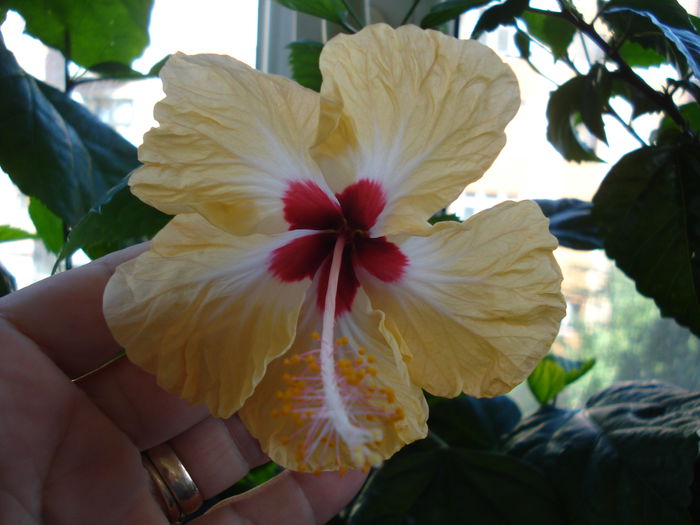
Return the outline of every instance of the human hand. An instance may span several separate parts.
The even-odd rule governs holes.
[[[189,473],[204,499],[214,497],[243,477],[252,468],[269,460],[236,416],[223,420],[212,417],[202,405],[193,407],[160,389],[153,378],[122,357],[107,364],[120,350],[104,322],[101,305],[104,286],[118,264],[138,254],[144,247],[132,247],[0,298],[0,335],[2,358],[0,382],[0,524],[168,524],[159,495],[142,463],[141,453],[167,441]],[[235,497],[191,522],[195,525],[224,525],[248,522],[298,524],[323,523],[337,513],[357,491],[365,477],[361,472],[308,474],[286,471],[250,492]]]

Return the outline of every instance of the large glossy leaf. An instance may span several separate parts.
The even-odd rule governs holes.
[[[83,249],[91,258],[96,258],[131,245],[148,240],[154,236],[168,221],[170,217],[143,203],[130,193],[126,176],[122,181],[108,192],[99,204],[89,212],[71,232],[56,264],[79,249]]]
[[[683,55],[695,76],[700,78],[700,36],[687,16],[682,16],[666,17],[674,22],[679,24],[685,22],[683,26],[670,25],[672,23],[666,23],[653,12],[647,10],[635,9],[620,6],[622,7],[607,7],[606,12],[612,14],[619,13],[625,15],[632,13],[638,16],[646,17],[652,24],[658,28],[669,41],[673,43],[678,51]]]
[[[55,213],[71,224],[75,224],[89,208],[94,195],[89,173],[91,169],[89,155],[79,136],[64,120],[39,89],[36,82],[19,67],[12,54],[3,47],[0,39],[0,165],[24,194],[37,196]]]
[[[76,132],[88,153],[90,158],[90,170],[84,175],[90,178],[92,184],[93,204],[112,187],[120,182],[125,175],[129,173],[139,165],[136,147],[129,142],[111,127],[100,120],[84,106],[76,102],[60,91],[42,82],[38,82],[38,86],[43,94],[59,113],[65,122],[69,126]]]
[[[289,62],[293,79],[300,84],[315,91],[319,92],[321,87],[322,77],[319,66],[320,55],[323,48],[323,44],[319,42],[304,40],[290,43],[287,46],[290,51],[289,58]]]
[[[481,525],[520,525],[535,524],[544,525],[565,524],[551,486],[532,468],[515,458],[489,452],[450,447],[427,448],[420,442],[403,449],[372,475],[353,505],[348,519],[349,525],[378,524],[440,524],[477,523]]]
[[[431,397],[429,401],[430,409],[430,415],[428,423],[431,431],[452,446],[496,451],[500,448],[503,437],[511,431],[521,419],[521,414],[519,408],[511,399],[506,396],[479,399],[465,395],[452,399]]]
[[[276,2],[290,9],[328,20],[337,24],[342,24],[345,19],[347,14],[347,10],[341,0],[276,0]]]
[[[576,29],[571,23],[559,17],[532,11],[526,11],[522,15],[530,35],[548,47],[556,58],[560,58],[566,55],[568,47],[572,42]]]
[[[70,0],[4,0],[4,6],[17,11],[23,16],[26,22],[26,31],[39,39],[47,45],[58,49],[69,59],[86,68],[105,62],[116,62],[127,65],[142,53],[148,43],[148,26],[153,0],[102,0],[96,1]]]
[[[700,426],[700,395],[657,382],[630,382],[613,386],[590,399],[584,410],[566,410],[544,407],[520,424],[507,443],[509,453],[535,466],[546,475],[566,505],[567,522],[583,525],[631,525],[690,524],[688,509],[691,501],[690,486],[693,480],[693,465],[698,453],[698,430]]]
[[[700,251],[700,148],[697,143],[678,143],[670,145],[645,147],[626,155],[611,169],[593,199],[593,216],[600,226],[606,252],[626,274],[635,281],[637,289],[643,294],[654,299],[664,316],[672,317],[695,333],[700,335],[700,260],[697,256]]]
[[[77,224],[104,193],[137,165],[136,148],[83,107],[56,89],[36,81],[19,67],[12,54],[3,47],[0,39],[0,141],[0,165],[24,194],[36,197],[54,213],[70,226]]]
[[[546,115],[548,120],[547,138],[565,159],[578,162],[583,161],[599,161],[592,148],[580,140],[577,130],[577,125],[581,118],[582,107],[590,107],[586,110],[590,113],[603,111],[599,104],[599,99],[590,100],[590,77],[577,76],[563,84],[556,90],[550,94]]]
[[[438,3],[432,6],[429,12],[421,21],[421,27],[426,28],[434,28],[452,20],[458,17],[469,10],[483,6],[492,2],[494,0],[450,0]]]
[[[603,248],[603,241],[597,225],[591,215],[592,203],[573,198],[557,199],[558,200],[538,199],[534,200],[540,207],[544,215],[548,217],[550,222],[549,227],[550,231],[558,240],[560,245],[569,248],[581,250],[587,250]]]

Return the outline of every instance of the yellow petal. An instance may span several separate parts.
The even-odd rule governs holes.
[[[156,376],[159,384],[165,389],[195,403],[205,403],[214,415],[226,417],[237,411],[262,377],[268,363],[286,350],[294,338],[298,314],[309,280],[284,284],[268,272],[270,252],[282,244],[302,234],[300,230],[273,237],[259,234],[237,237],[217,229],[196,214],[176,216],[154,239],[151,250],[119,267],[107,286],[103,304],[106,320],[116,339],[125,349],[130,360]]]
[[[548,231],[548,222],[534,202],[504,203],[471,218],[462,224],[452,222],[438,223],[428,235],[396,240],[409,262],[400,283],[384,283],[365,273],[358,275],[374,306],[384,312],[388,320],[402,336],[406,355],[411,358],[408,364],[413,381],[433,394],[450,397],[462,392],[477,396],[493,396],[505,393],[524,380],[548,350],[556,335],[565,311],[565,303],[560,291],[561,273],[552,253],[558,243]]]
[[[319,116],[319,95],[285,78],[260,73],[229,57],[214,55],[189,56],[178,54],[170,59],[161,72],[166,98],[156,106],[155,115],[161,126],[146,134],[138,156],[144,164],[130,179],[132,190],[140,199],[168,214],[198,212],[226,231],[243,235],[252,232],[275,233],[289,228],[282,215],[282,198],[291,180],[309,180],[327,188],[318,168],[309,156],[308,149],[316,139]]]
[[[354,36],[341,35],[331,40],[321,54],[320,66],[323,75],[322,110],[327,121],[337,117],[338,106],[343,112],[337,128],[330,138],[318,146],[315,156],[334,191],[338,191],[357,179],[369,179],[381,182],[389,203],[376,226],[384,234],[423,229],[427,218],[456,198],[467,184],[479,178],[491,164],[505,143],[504,127],[517,111],[519,100],[517,82],[512,72],[491,50],[475,41],[458,40],[434,31],[424,31],[414,26],[404,26],[394,30],[384,24],[366,27]]]
[[[296,470],[332,470],[367,467],[389,457],[403,445],[426,436],[427,406],[421,390],[410,382],[408,372],[393,338],[385,328],[382,313],[372,310],[364,293],[359,290],[351,313],[338,317],[336,329],[336,370],[357,384],[352,387],[363,401],[356,401],[351,411],[359,423],[375,435],[358,455],[349,449],[342,436],[334,432],[331,424],[320,415],[323,401],[318,354],[310,351],[318,348],[321,317],[315,305],[315,294],[311,294],[304,308],[294,345],[285,356],[270,363],[266,375],[239,414],[252,434],[259,440],[264,451],[278,464]]]

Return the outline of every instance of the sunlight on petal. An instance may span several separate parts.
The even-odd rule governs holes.
[[[229,57],[214,55],[189,56],[178,54],[171,58],[161,72],[166,98],[156,106],[155,115],[161,126],[146,134],[138,156],[144,164],[130,179],[131,190],[145,202],[169,214],[199,212],[214,224],[229,232],[243,234],[254,232],[273,233],[284,231],[287,226],[281,215],[282,197],[290,180],[311,180],[324,189],[326,185],[316,165],[309,156],[308,149],[316,139],[319,115],[319,95],[285,78],[262,74]]]
[[[311,296],[305,306],[295,343],[289,353],[271,363],[263,380],[240,412],[241,418],[254,436],[258,438],[264,451],[276,462],[296,470],[336,470],[342,466],[360,468],[350,450],[322,417],[322,410],[308,403],[310,386],[318,383],[317,359],[309,357],[318,342],[314,335],[320,328],[320,315]],[[392,337],[385,329],[381,313],[372,310],[366,297],[363,293],[358,299],[351,315],[340,316],[337,328],[339,361],[348,363],[348,373],[360,379],[356,391],[367,397],[367,405],[357,402],[354,409],[362,425],[377,432],[377,440],[369,445],[370,455],[376,454],[378,459],[387,459],[405,444],[426,436],[427,406],[421,390],[410,382],[408,372]],[[294,381],[305,382],[304,398],[293,396]]]
[[[560,291],[561,274],[552,253],[558,242],[547,230],[547,220],[533,201],[507,202],[474,216],[464,223],[446,222],[437,224],[428,236],[411,237],[397,243],[409,260],[405,278],[395,285],[379,281],[368,273],[360,274],[360,279],[374,306],[384,312],[404,339],[410,359],[409,368],[413,381],[435,395],[453,397],[462,392],[477,396],[493,396],[505,393],[524,380],[550,348],[565,312],[565,303]]]
[[[287,349],[294,338],[298,312],[310,280],[284,284],[267,272],[268,255],[282,243],[303,234],[300,230],[275,237],[260,235],[236,237],[216,229],[196,215],[179,215],[154,238],[152,250],[120,266],[105,291],[104,312],[113,335],[124,347],[130,360],[157,376],[158,383],[165,389],[195,403],[205,403],[214,415],[227,417],[240,408],[262,377],[268,363]]]
[[[414,26],[404,26],[396,30],[384,25],[374,25],[364,29],[356,35],[335,37],[323,49],[320,66],[323,74],[322,97],[332,103],[328,111],[335,113],[339,104],[343,107],[341,125],[331,137],[317,148],[315,155],[334,191],[338,191],[354,180],[367,179],[381,183],[390,199],[376,228],[382,234],[424,229],[427,218],[457,197],[467,184],[481,177],[505,144],[504,128],[520,106],[517,82],[511,70],[488,48],[474,41],[457,40],[435,31],[423,31]]]

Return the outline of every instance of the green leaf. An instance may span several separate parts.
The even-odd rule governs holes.
[[[439,222],[453,221],[456,222],[462,222],[459,217],[455,214],[451,213],[447,213],[446,207],[432,215],[428,220],[428,222],[433,225]]]
[[[14,278],[10,272],[0,263],[0,297],[8,294],[16,290],[16,282]]]
[[[629,16],[630,13],[647,18],[659,29],[668,40],[674,44],[676,48],[684,57],[696,77],[700,77],[700,38],[684,10],[676,15],[675,11],[669,10],[670,14],[661,19],[652,11],[628,8],[623,6],[619,7],[611,7],[611,4],[618,4],[621,2],[612,2],[606,6],[606,12],[612,14],[618,13]],[[662,10],[661,13],[666,13],[666,10]],[[675,2],[668,2],[671,5]]]
[[[64,243],[64,230],[63,221],[53,213],[37,199],[32,197],[29,204],[28,211],[34,225],[37,231],[37,235],[43,242],[47,250],[52,253],[57,254],[61,251]]]
[[[690,486],[693,480],[693,466],[698,450],[697,430],[700,426],[700,395],[658,382],[628,382],[611,387],[590,399],[584,410],[566,410],[544,407],[524,421],[516,428],[506,446],[509,453],[538,468],[549,480],[566,506],[567,522],[583,525],[630,525],[689,524]]]
[[[647,113],[660,111],[659,107],[645,94],[636,87],[630,84],[621,77],[616,71],[610,74],[612,79],[611,88],[611,96],[619,96],[625,99],[632,107],[632,119],[636,118],[641,115]]]
[[[661,65],[666,62],[666,57],[662,55],[653,49],[646,48],[640,44],[632,41],[625,41],[619,49],[619,53],[626,63],[632,67],[649,67]]]
[[[31,239],[36,239],[37,235],[31,233],[19,228],[14,227],[7,225],[0,225],[0,243],[5,242],[18,240]]]
[[[539,403],[543,405],[550,403],[566,386],[576,381],[590,370],[595,365],[595,359],[590,359],[583,361],[578,361],[572,360],[553,354],[545,356],[528,378],[528,385],[532,393]]]
[[[561,58],[566,56],[567,50],[573,39],[576,29],[570,22],[554,15],[549,15],[538,12],[527,11],[522,14],[522,18],[526,23],[529,34],[536,39],[547,46],[552,52],[555,58]]]
[[[596,161],[600,160],[589,146],[582,143],[577,136],[576,127],[578,120],[581,116],[581,108],[587,106],[592,102],[596,104],[590,111],[600,110],[597,100],[590,101],[586,98],[590,91],[590,78],[582,76],[577,76],[567,82],[551,93],[546,113],[548,121],[547,138],[566,160],[575,161]]]
[[[700,148],[697,143],[677,144],[645,147],[627,154],[610,170],[593,199],[593,217],[600,226],[606,252],[627,275],[634,280],[639,292],[654,299],[663,316],[671,317],[700,336],[700,260],[697,256],[700,251]]]
[[[144,74],[139,72],[124,64],[117,62],[104,62],[93,65],[90,69],[91,72],[95,73],[102,79],[135,80],[157,77],[160,71],[171,55],[167,55],[153,66],[148,73]]]
[[[594,64],[585,78],[586,79],[582,86],[582,98],[580,106],[581,117],[586,128],[597,138],[607,144],[607,140],[602,116],[606,109],[608,101],[611,95],[611,80],[608,72],[606,68],[600,64]]]
[[[148,30],[152,0],[104,0],[89,2],[78,0],[5,0],[4,6],[19,12],[26,21],[26,32],[36,37],[49,46],[60,50],[65,57],[88,69],[97,64],[108,62],[115,62],[127,65],[142,54],[149,41]]]
[[[23,193],[39,197],[55,213],[70,223],[75,223],[88,210],[93,196],[87,184],[88,178],[87,173],[90,169],[87,151],[75,131],[65,123],[61,116],[41,92],[35,81],[18,66],[12,54],[3,47],[0,40],[0,120],[3,124],[0,128],[0,165]]]
[[[420,26],[423,28],[435,28],[458,17],[464,12],[490,3],[494,0],[450,0],[433,5],[427,15],[421,21]]]
[[[54,88],[34,80],[19,67],[12,54],[3,47],[0,40],[0,122],[0,165],[24,194],[36,197],[70,226],[77,224],[105,192],[138,165],[135,147],[82,106]]]
[[[58,263],[79,249],[83,249],[91,258],[97,258],[109,253],[152,238],[168,221],[170,217],[147,205],[136,198],[129,190],[126,176],[122,181],[108,192],[97,206],[89,212],[71,232],[63,249],[59,255]]]
[[[566,385],[566,373],[564,369],[549,356],[545,356],[528,378],[528,385],[533,395],[541,405],[550,403],[563,390]]]
[[[686,10],[675,0],[610,0],[605,4],[602,12],[603,16],[622,10],[628,10],[650,15],[667,25],[690,30],[694,28]]]
[[[653,134],[652,138],[654,142],[660,145],[665,144],[673,144],[682,141],[682,137],[683,133],[674,120],[667,116],[662,119],[658,129]],[[691,130],[698,136],[700,136],[700,105],[697,103],[689,103],[679,107],[680,114],[689,125]]]
[[[346,20],[347,10],[341,0],[276,0],[276,2],[290,9],[324,19],[340,25]]]
[[[514,458],[489,452],[450,447],[426,449],[421,441],[400,451],[371,476],[356,500],[348,518],[348,525],[413,523],[420,524],[441,524],[466,523],[471,515],[479,525],[495,525],[529,523],[544,525],[564,524],[552,487],[532,468]]]
[[[515,17],[519,17],[528,6],[530,0],[507,0],[506,2],[494,6],[486,10],[481,16],[477,22],[473,31],[471,37],[475,39],[485,32],[489,32],[494,30],[502,25],[515,25]]]
[[[319,67],[319,60],[323,45],[322,43],[308,40],[303,40],[290,43],[286,46],[290,50],[289,61],[292,73],[292,78],[301,85],[318,92],[320,91],[322,80],[321,73]]]
[[[502,438],[511,431],[521,419],[521,414],[517,405],[508,396],[500,396],[493,398],[476,398],[461,394],[458,398],[449,399],[434,397],[429,398],[430,415],[428,422],[430,430],[451,446],[497,451],[501,446]]]
[[[548,357],[558,364],[565,372],[565,384],[568,385],[576,381],[592,369],[596,362],[593,358],[582,361],[578,360],[573,360],[554,354],[550,354]]]

